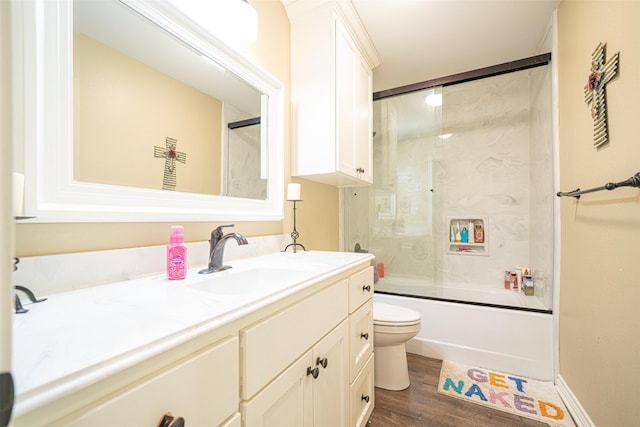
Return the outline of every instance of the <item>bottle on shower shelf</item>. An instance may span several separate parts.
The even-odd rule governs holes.
[[[468,231],[468,242],[471,243],[475,243],[475,239],[474,235],[475,225],[473,221],[469,221],[467,229]]]
[[[461,242],[466,243],[470,242],[469,241],[469,233],[467,228],[466,227],[462,227],[464,228],[461,231]]]
[[[474,229],[474,242],[479,243],[484,243],[484,232],[483,225],[480,223],[476,223]]]

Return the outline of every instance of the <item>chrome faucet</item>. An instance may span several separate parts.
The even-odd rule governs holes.
[[[211,232],[211,239],[209,240],[210,246],[208,268],[200,271],[199,274],[209,274],[214,272],[221,271],[231,268],[229,265],[223,265],[224,248],[226,243],[230,238],[234,238],[238,245],[245,245],[248,243],[245,237],[238,233],[231,233],[224,235],[222,229],[225,227],[233,227],[234,223],[227,225],[223,225],[218,227]]]

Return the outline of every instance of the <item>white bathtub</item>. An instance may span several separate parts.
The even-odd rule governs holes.
[[[422,317],[422,327],[420,333],[405,345],[408,352],[442,360],[447,359],[513,374],[549,381],[554,379],[553,353],[554,331],[552,314],[441,301],[437,300],[391,295],[376,293],[373,300],[406,307],[418,311]]]
[[[434,284],[426,280],[412,277],[392,276],[379,279],[375,286],[376,291],[401,295],[436,298],[455,302],[462,301],[523,309],[544,312],[550,311],[544,302],[544,288],[538,287],[534,296],[526,296],[523,292],[504,289],[503,284],[494,284],[484,285],[480,284],[458,283]]]

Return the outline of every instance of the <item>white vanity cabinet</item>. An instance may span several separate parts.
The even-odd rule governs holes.
[[[373,322],[372,317],[373,267],[366,267],[293,306],[240,332],[241,339],[242,403],[243,425],[247,427],[314,426],[340,427],[364,425],[374,407],[373,370]]]
[[[281,288],[248,295],[208,294],[194,291],[204,278],[187,278],[184,283],[169,283],[165,278],[153,277],[96,287],[89,292],[72,291],[67,294],[54,295],[47,301],[57,305],[49,313],[56,314],[70,302],[80,302],[95,309],[82,314],[82,321],[71,322],[61,336],[77,345],[71,350],[64,348],[55,354],[55,339],[49,336],[50,330],[39,327],[49,314],[33,309],[33,322],[22,323],[23,333],[45,342],[35,349],[36,354],[47,354],[46,366],[59,365],[73,353],[92,353],[80,343],[88,326],[101,337],[107,351],[115,346],[118,350],[100,362],[89,363],[58,379],[18,395],[18,408],[11,427],[105,427],[114,425],[155,427],[164,413],[183,418],[189,426],[261,427],[311,426],[342,427],[358,426],[367,420],[373,406],[372,333],[371,303],[373,274],[370,255],[346,253],[304,253],[295,261],[285,252],[266,256],[261,265],[281,264],[282,278],[275,279],[285,284]],[[117,316],[122,300],[148,294],[149,289],[154,291],[150,318],[126,317],[126,325],[146,324],[138,338],[148,340],[131,346],[125,329],[114,329],[117,322],[90,323]],[[179,314],[170,321],[155,316],[177,307]],[[243,263],[238,259],[229,275],[242,274]],[[291,277],[286,276],[292,263]]]
[[[336,3],[332,1],[321,1],[305,2],[298,0],[286,5],[291,24],[291,66],[293,127],[292,138],[292,175],[340,187],[366,185],[372,183],[372,104],[372,69],[380,62],[367,55],[361,46],[369,41],[354,37],[354,20],[347,21],[349,3]],[[355,19],[355,26],[361,25]]]

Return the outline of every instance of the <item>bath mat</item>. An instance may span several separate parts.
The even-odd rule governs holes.
[[[520,416],[547,423],[552,426],[574,427],[575,426],[565,406],[559,396],[552,382],[539,381],[518,376],[444,360],[442,365],[438,388],[438,393],[475,403]]]

